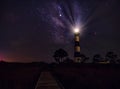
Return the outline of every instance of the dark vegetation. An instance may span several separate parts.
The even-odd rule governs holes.
[[[80,54],[81,60],[83,60],[79,63],[74,63],[74,61],[70,59],[69,59],[68,55],[63,58],[64,60],[60,62],[61,61],[57,62],[60,64],[57,64],[51,65],[52,72],[56,79],[58,79],[65,88],[66,89],[120,89],[120,58],[113,52],[107,52],[105,56],[103,57],[99,54],[95,54],[91,59],[85,55],[84,54]],[[91,62],[87,62],[90,60],[91,60]],[[64,52],[66,52],[65,49]],[[61,54],[63,54],[62,52]],[[59,56],[58,54],[57,56]],[[60,52],[59,53],[60,55]]]
[[[64,62],[64,60],[66,60],[68,56],[68,53],[63,49],[59,49],[57,50],[56,50],[53,56],[56,62],[59,63]]]
[[[95,54],[92,59],[91,59],[84,54],[81,53],[80,55],[81,59],[81,62],[79,63],[89,63],[89,60],[92,61],[90,63],[104,63],[109,64],[107,63],[114,64],[120,64],[120,59],[117,54],[113,53],[115,52],[109,51],[111,52],[107,52],[105,56],[103,57],[99,54]],[[67,52],[63,49],[59,49],[55,51],[53,57],[55,59],[56,63],[60,64],[61,63],[67,63],[71,62],[74,63],[73,60],[70,59]]]
[[[1,62],[0,65],[0,89],[35,89],[35,86],[37,81],[44,66],[44,64],[38,63],[27,63],[29,64],[25,63],[27,64],[21,63],[9,63]]]
[[[85,63],[87,64],[64,64],[54,65],[52,68],[52,72],[56,79],[58,79],[60,82],[65,88],[66,89],[120,89],[120,65],[118,64],[91,64]]]
[[[74,61],[73,60],[69,58],[68,54],[65,50],[61,49],[57,49],[59,50],[56,50],[53,56],[56,62],[49,64],[43,62],[25,63],[12,63],[0,62],[0,89],[34,89],[41,72],[47,70],[49,70],[53,75],[65,88],[66,89],[120,89],[120,60],[117,55],[113,52],[110,52],[106,53],[105,57],[103,57],[99,54],[95,54],[92,59],[92,61],[93,62],[89,63],[86,61],[91,60],[90,58],[83,54],[81,54],[81,58],[82,62],[80,63],[74,63]]]
[[[0,89],[34,89],[41,72],[47,70],[49,70],[53,75],[65,88],[66,89],[120,89],[120,85],[119,87],[120,81],[120,65],[118,64],[107,64],[89,63],[81,63],[83,64],[77,63],[70,63],[72,62],[66,63],[62,63],[58,64],[52,63],[53,64],[37,63],[30,63],[26,64],[20,63],[9,63],[1,62],[0,65]]]

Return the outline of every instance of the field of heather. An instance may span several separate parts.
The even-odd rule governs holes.
[[[0,89],[34,89],[37,81],[39,77],[42,70],[42,66],[34,64],[28,64],[12,63],[0,63]]]
[[[70,65],[60,64],[62,65],[58,65],[54,66],[53,70],[53,74],[62,84],[65,88],[66,89],[120,89],[120,65],[108,64],[107,65],[103,64],[82,64]]]

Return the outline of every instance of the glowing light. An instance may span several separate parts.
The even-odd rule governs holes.
[[[83,28],[82,30],[82,24],[81,23],[76,21],[76,24],[71,26],[72,35],[73,33],[76,34],[80,34],[81,36],[82,32]]]
[[[74,28],[74,33],[79,33],[80,32],[79,28]]]
[[[59,16],[61,17],[63,15],[60,14]]]

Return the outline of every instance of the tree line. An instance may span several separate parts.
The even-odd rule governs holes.
[[[96,54],[91,58],[93,59],[91,59],[84,54],[80,54],[81,62],[79,63],[89,63],[90,60],[92,64],[93,63],[102,63],[106,64],[111,63],[120,64],[120,57],[119,59],[118,55],[111,51],[112,52],[107,52],[105,56],[103,58],[100,54]],[[55,51],[53,56],[54,60],[58,63],[74,63],[74,61],[73,60],[69,58],[68,54],[65,50],[60,48],[61,49],[59,49]]]

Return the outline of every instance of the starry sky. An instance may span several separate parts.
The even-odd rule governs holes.
[[[33,62],[40,61],[51,62],[55,60],[52,57],[55,50],[62,48],[66,50],[71,58],[73,58],[74,43],[73,38],[74,36],[72,27],[75,26],[79,26],[80,28],[80,39],[81,53],[85,53],[88,57],[92,57],[95,54],[99,53],[103,56],[109,51],[113,51],[120,56],[120,39],[119,41],[120,35],[120,1],[118,0],[0,0],[0,60],[11,62]]]

